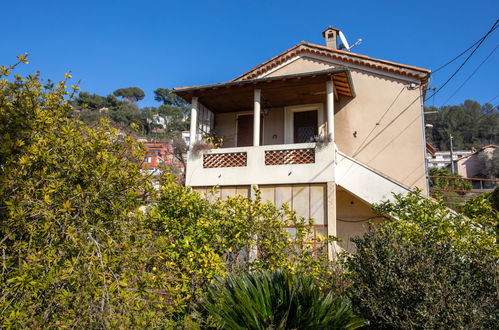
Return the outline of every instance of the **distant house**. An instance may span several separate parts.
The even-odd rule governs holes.
[[[484,157],[491,159],[494,152],[499,146],[495,145],[487,145],[474,152],[459,158],[455,163],[457,172],[460,175],[467,178],[474,178],[495,179],[499,179],[496,177],[490,177],[489,173],[487,173],[485,164]],[[472,182],[475,188],[491,188],[497,185],[497,182],[486,181],[485,180],[481,181]]]
[[[434,167],[439,168],[445,168],[450,167],[451,163],[451,151],[435,151],[428,160],[428,165],[430,169]],[[469,155],[474,152],[471,150],[458,150],[452,152],[452,158],[455,164],[457,160],[461,158]]]
[[[181,134],[182,138],[187,145],[191,144],[190,143],[190,131],[182,131]]]
[[[370,220],[377,218],[369,206],[393,198],[393,193],[404,194],[414,188],[419,188],[426,195],[426,154],[422,106],[430,74],[429,70],[354,53],[339,47],[339,30],[331,27],[323,32],[325,46],[302,42],[227,82],[213,85],[174,88],[173,92],[192,104],[190,139],[191,150],[186,167],[186,185],[202,193],[218,185],[221,198],[238,194],[252,197],[252,187],[256,186],[260,189],[262,199],[278,206],[286,202],[300,216],[315,219],[314,233],[318,235],[334,235],[343,240],[338,245],[346,250],[352,248],[350,238],[367,231]],[[194,148],[207,132],[223,139],[223,145],[211,150],[201,150]]]
[[[174,157],[172,145],[171,143],[163,142],[145,142],[144,145],[147,151],[144,161],[142,165],[142,168],[147,170],[156,169],[163,165],[174,165]]]

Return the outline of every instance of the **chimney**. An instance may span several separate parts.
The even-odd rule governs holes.
[[[338,29],[334,28],[330,25],[327,29],[322,32],[323,36],[325,40],[326,47],[334,49],[337,49],[337,39],[339,31]]]

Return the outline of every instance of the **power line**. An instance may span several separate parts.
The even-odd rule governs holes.
[[[473,76],[480,68],[492,55],[499,46],[499,43],[478,66],[467,78],[454,92],[445,102],[442,102],[445,104],[465,85]]]
[[[496,29],[499,20],[496,20],[493,25],[487,33],[486,33],[468,56],[458,68],[445,82],[442,86],[437,89],[432,95],[425,99],[425,101],[426,101],[433,97],[447,85],[456,75],[469,60],[479,48],[490,34]]]
[[[436,69],[432,71],[432,74],[434,74],[447,66],[452,63],[466,53],[472,48],[476,46],[483,38],[483,37],[476,41],[476,42],[461,53],[445,64]],[[498,27],[496,25],[496,27],[494,29]]]
[[[493,97],[493,98],[486,102],[484,103],[490,103],[496,99],[498,96],[499,98],[499,94],[497,94],[497,95]]]
[[[403,86],[400,91],[395,98],[391,103],[389,107],[385,110],[383,114],[377,121],[375,125],[366,137],[359,146],[357,150],[354,154],[356,154],[357,151],[361,149],[365,142],[367,141],[378,125],[380,125],[381,121],[392,107],[398,99],[401,94],[406,88],[406,86]]]

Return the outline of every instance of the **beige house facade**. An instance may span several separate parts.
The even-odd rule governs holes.
[[[260,189],[262,198],[278,205],[286,202],[300,215],[314,219],[316,234],[338,236],[341,240],[339,248],[351,249],[350,238],[367,230],[370,221],[377,218],[370,209],[371,204],[391,199],[394,193],[404,194],[416,187],[427,193],[423,112],[424,95],[430,74],[429,70],[373,58],[339,49],[336,41],[339,30],[329,27],[323,34],[326,46],[302,42],[228,82],[214,85],[174,88],[174,92],[192,104],[190,140],[191,146],[186,169],[186,184],[197,191],[206,192],[210,187],[219,186],[221,197],[237,194],[252,196],[251,187],[256,186]],[[217,149],[202,150],[197,146],[204,136],[216,136],[223,141]]]

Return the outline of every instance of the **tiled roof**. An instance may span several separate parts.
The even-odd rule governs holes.
[[[420,79],[424,84],[429,78],[430,70],[408,65],[393,62],[369,57],[364,55],[354,53],[347,51],[329,48],[324,46],[309,43],[305,42],[301,42],[295,46],[259,65],[246,72],[231,81],[253,79],[270,70],[299,54],[304,53],[309,53],[323,56],[354,64],[362,65],[370,68]]]
[[[457,159],[456,161],[459,161],[463,159],[468,158],[475,155],[480,153],[481,152],[486,149],[492,148],[497,149],[495,148],[499,148],[499,146],[494,144],[490,144],[485,146],[484,146],[474,152],[471,153],[467,155],[465,155]]]

